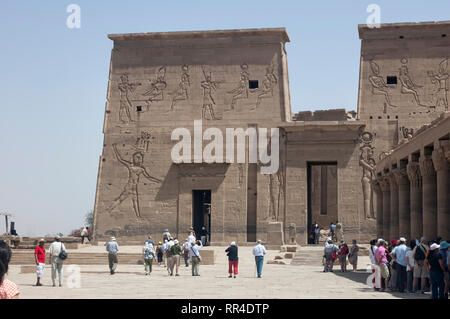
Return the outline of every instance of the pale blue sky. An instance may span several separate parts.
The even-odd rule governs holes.
[[[1,32],[0,61],[1,132],[0,139],[0,211],[7,211],[15,215],[16,227],[20,235],[41,235],[61,232],[65,234],[83,224],[84,214],[94,206],[98,161],[102,148],[102,126],[112,41],[107,38],[108,33],[117,33],[282,27],[287,29],[292,42],[287,45],[291,96],[293,111],[312,109],[341,108],[356,109],[358,81],[360,44],[356,25],[366,22],[368,5],[374,3],[381,6],[381,23],[396,22],[450,20],[450,2],[442,0],[430,1],[414,1],[312,0],[308,1],[266,0],[251,1],[219,0],[162,1],[146,0],[140,1],[60,0],[50,1],[0,0],[0,28]],[[66,28],[67,6],[73,2],[81,7],[81,29]],[[0,233],[4,233],[4,222],[0,219]]]

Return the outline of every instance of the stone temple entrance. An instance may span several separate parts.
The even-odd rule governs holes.
[[[337,162],[308,162],[307,170],[308,194],[308,242],[311,243],[310,235],[312,231],[312,226],[314,222],[318,223],[320,228],[328,228],[331,222],[335,223],[338,219],[337,182]]]
[[[209,235],[207,237],[207,242],[211,242],[211,190],[192,190],[193,215],[193,219],[192,223],[193,227],[198,239],[200,239],[202,232],[202,227],[205,227]]]

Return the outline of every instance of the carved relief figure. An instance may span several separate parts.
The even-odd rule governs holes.
[[[373,152],[374,148],[372,145],[373,137],[372,133],[368,132],[363,132],[360,137],[360,141],[361,145],[360,150],[361,151],[360,156],[359,164],[363,169],[363,173],[361,181],[362,185],[364,202],[364,210],[365,218],[374,218],[372,194],[371,183],[375,173],[375,161],[373,156]]]
[[[141,132],[141,136],[137,138],[136,143],[134,147],[136,149],[139,151],[144,152],[148,152],[150,141],[151,135],[149,132],[143,131]]]
[[[180,80],[177,91],[173,93],[175,94],[174,95],[172,99],[171,110],[173,110],[173,108],[177,101],[188,100],[189,98],[188,92],[188,88],[190,85],[190,76],[188,73],[188,67],[187,65],[183,65],[181,69],[182,69],[181,79]]]
[[[406,58],[402,58],[401,61],[402,65],[400,69],[399,70],[399,79],[401,83],[401,93],[404,94],[412,94],[414,97],[414,99],[418,106],[425,106],[426,108],[426,105],[421,104],[418,93],[417,88],[421,88],[423,86],[420,86],[414,83],[411,78],[409,74],[408,67],[407,68],[408,59]]]
[[[203,119],[212,120],[217,120],[217,119],[214,113],[214,108],[215,102],[213,96],[213,91],[215,91],[218,86],[218,82],[212,81],[211,72],[208,74],[202,69],[205,80],[201,82],[201,86],[203,89],[203,96],[202,117]]]
[[[390,106],[395,107],[397,107],[396,106],[392,104],[388,90],[389,88],[386,83],[384,79],[380,74],[380,68],[376,62],[372,61],[370,62],[370,66],[372,73],[373,74],[369,76],[369,80],[372,86],[372,94],[377,95],[383,95],[385,98],[386,103]]]
[[[262,84],[262,86],[261,93],[258,94],[257,99],[256,106],[252,109],[256,109],[260,104],[262,99],[269,98],[273,97],[273,89],[277,83],[277,78],[274,73],[274,67],[273,63],[266,68],[266,73],[265,78]]]
[[[120,122],[125,123],[135,122],[131,118],[130,114],[130,110],[132,107],[128,94],[129,92],[133,92],[136,88],[136,87],[141,85],[141,83],[130,83],[128,79],[128,75],[124,74],[120,76],[121,82],[117,85],[120,92],[120,97],[119,118]]]
[[[409,129],[403,126],[399,128],[400,134],[401,132],[402,142],[404,142],[412,138],[414,130],[413,129]]]
[[[438,73],[435,75],[433,71],[428,71],[428,75],[431,79],[431,82],[434,84],[438,83],[439,87],[434,96],[435,101],[434,102],[433,108],[437,108],[438,106],[443,105],[445,111],[448,111],[448,102],[447,93],[449,90],[449,75],[447,71],[448,62],[448,58],[440,62],[439,67]]]
[[[249,93],[249,87],[248,89],[250,75],[247,71],[249,66],[245,63],[241,65],[241,72],[240,79],[239,83],[237,87],[231,91],[227,92],[230,94],[233,94],[230,109],[234,110],[234,108],[238,99],[248,99]]]
[[[147,108],[150,108],[149,107],[152,102],[163,101],[164,99],[164,90],[166,89],[167,85],[165,79],[166,67],[164,66],[158,69],[157,75],[155,80],[149,80],[150,82],[150,90],[149,90],[142,95],[147,96],[148,96],[148,99],[146,100],[147,104]]]
[[[116,144],[113,144],[113,149],[115,154],[118,161],[125,166],[128,170],[128,182],[124,187],[122,192],[116,200],[112,204],[107,210],[111,211],[125,200],[128,198],[131,198],[134,211],[137,218],[141,218],[139,205],[138,194],[138,186],[140,175],[142,175],[152,182],[160,183],[161,180],[150,175],[147,171],[143,164],[144,155],[140,152],[137,152],[132,155],[132,162],[122,159],[117,149]]]

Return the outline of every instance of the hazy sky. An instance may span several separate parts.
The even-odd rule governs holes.
[[[367,5],[374,3],[381,7],[381,23],[393,22],[450,20],[450,1],[412,1],[312,0],[308,1],[254,0],[116,1],[82,0],[62,1],[0,0],[1,45],[0,50],[0,128],[0,211],[12,212],[18,234],[36,236],[61,232],[66,234],[83,224],[84,216],[94,205],[98,163],[103,141],[102,129],[112,42],[106,34],[118,33],[281,27],[286,28],[292,42],[287,44],[291,98],[293,110],[339,108],[356,109],[358,81],[360,44],[356,25],[367,22]],[[70,29],[66,26],[67,6],[74,3],[81,7],[81,29]],[[0,219],[0,233],[4,232],[4,221]]]

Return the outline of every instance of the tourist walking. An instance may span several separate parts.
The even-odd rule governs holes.
[[[448,251],[448,247],[449,245],[447,241],[441,241],[440,243],[440,247],[439,254],[443,255],[442,256],[442,259],[445,271],[444,272],[444,281],[445,287],[444,292],[445,294],[444,299],[448,299],[449,285],[449,274],[448,255],[449,255]]]
[[[414,291],[416,292],[420,291],[423,295],[425,291],[427,278],[429,278],[429,270],[425,264],[426,254],[429,248],[426,244],[426,238],[422,237],[418,245],[414,248],[413,253],[414,260],[413,281]],[[420,285],[421,287],[419,291],[418,283],[420,279]]]
[[[81,238],[81,244],[84,244],[84,241],[86,237],[90,243],[89,228],[90,227],[83,227],[83,229],[82,229],[80,234]]]
[[[155,244],[153,240],[152,239],[151,235],[149,234],[147,238],[146,242],[149,243],[154,247]]]
[[[429,274],[431,282],[431,295],[432,299],[444,299],[444,290],[445,286],[444,279],[444,274],[445,270],[441,254],[439,254],[439,250],[440,246],[434,242],[430,247],[425,263],[427,264],[429,270]]]
[[[4,241],[0,239],[0,299],[18,299],[20,293],[18,288],[16,284],[10,281],[5,277],[8,271],[9,261],[10,263],[12,253],[11,249],[8,244]]]
[[[402,293],[404,292],[407,284],[407,271],[406,254],[409,249],[406,245],[406,239],[402,237],[399,240],[399,244],[392,250],[392,254],[395,259],[396,265],[397,281],[396,286],[398,291]]]
[[[189,243],[191,243],[191,244],[196,242],[196,239],[195,234],[192,230],[191,232],[190,230],[188,238]]]
[[[393,291],[397,290],[396,289],[397,283],[397,270],[396,272],[397,266],[397,262],[393,259],[392,254],[391,255],[393,249],[397,246],[397,241],[398,240],[394,239],[391,241],[391,245],[387,248],[387,256],[390,273],[390,278],[389,283],[390,287],[389,288]]]
[[[413,279],[414,265],[414,256],[413,252],[416,246],[416,241],[414,240],[410,240],[409,246],[409,250],[407,251],[405,259],[406,261],[407,267],[406,272],[407,270],[407,283],[406,285],[408,293],[414,293]]]
[[[315,221],[314,223],[314,244],[318,244],[319,243],[320,235],[320,230],[319,226]]]
[[[41,282],[40,281],[43,276],[44,272],[46,259],[45,250],[45,241],[44,239],[40,239],[37,246],[36,246],[34,255],[35,257],[36,269],[37,279],[36,286],[42,286]]]
[[[167,253],[166,255],[168,247],[166,246],[168,246],[167,242],[168,244],[168,239],[165,239],[163,242],[162,246],[161,244],[161,249],[163,253],[163,256],[164,266],[167,267]]]
[[[333,222],[331,223],[330,224],[330,236],[332,240],[335,240],[336,239],[335,234],[335,230],[336,226]]]
[[[261,240],[257,240],[257,244],[253,249],[253,255],[255,256],[255,260],[257,273],[257,278],[261,278],[262,276],[262,271],[264,260],[264,256],[267,252],[266,248],[262,245],[262,241]]]
[[[116,269],[118,264],[118,259],[117,255],[119,250],[119,247],[116,241],[116,237],[111,237],[110,241],[106,244],[106,249],[108,253],[108,257],[110,273],[111,275],[115,274]]]
[[[374,239],[370,241],[369,257],[371,261],[372,277],[372,284],[375,291],[378,291],[381,287],[379,267],[376,262],[375,257],[375,253],[378,248],[378,240]]]
[[[145,275],[150,275],[152,271],[152,267],[153,261],[155,257],[155,253],[153,244],[147,241],[146,241],[143,248],[143,252],[145,269]]]
[[[183,256],[186,268],[187,266],[188,268],[190,261],[190,249],[191,243],[189,242],[189,238],[187,238],[185,243],[183,244],[182,248]]]
[[[339,249],[335,244],[334,246],[332,239],[328,238],[324,248],[324,256],[325,260],[323,273],[328,271],[333,272],[333,267],[334,263],[337,258],[337,252]]]
[[[203,246],[200,240],[197,240],[196,243],[191,243],[190,252],[191,261],[192,267],[192,276],[200,276],[199,271],[199,266],[201,261],[200,250]]]
[[[167,239],[167,242],[171,236],[171,235],[168,229],[165,229],[162,235],[163,241],[164,243]]]
[[[205,226],[202,226],[200,233],[202,244],[204,246],[206,245],[207,241],[207,235],[208,233]]]
[[[348,245],[344,242],[346,241],[341,240],[338,253],[340,265],[341,267],[341,272],[346,272],[347,260],[347,256],[349,253]]]
[[[353,267],[353,272],[357,272],[358,255],[359,249],[359,245],[358,247],[357,242],[354,238],[354,240],[352,240],[352,246],[348,255],[348,258],[349,262]]]
[[[342,241],[344,237],[343,228],[342,224],[338,221],[336,221],[336,222],[335,230],[336,242],[340,242]]]
[[[175,266],[176,272],[175,276],[179,276],[180,257],[182,250],[177,239],[175,239],[173,245],[169,248],[171,256],[171,260],[169,272],[170,276],[173,276],[173,271]]]
[[[54,242],[50,246],[49,250],[51,265],[51,275],[54,288],[56,285],[56,278],[58,273],[59,287],[62,287],[63,277],[63,264],[64,260],[60,257],[64,257],[60,253],[66,253],[65,247],[61,240],[60,236],[56,236]]]
[[[381,276],[384,280],[384,289],[382,286],[379,291],[383,291],[388,290],[389,278],[389,269],[387,263],[388,263],[387,256],[386,243],[383,239],[379,239],[378,242],[378,247],[375,253],[375,259],[376,263],[379,267],[379,271]]]
[[[157,261],[159,265],[160,267],[162,262],[163,264],[163,260],[164,252],[162,248],[162,242],[160,241],[159,240],[158,245],[156,250],[157,256]]]
[[[230,245],[225,251],[226,252],[228,257],[229,267],[228,274],[229,272],[229,278],[231,278],[234,272],[234,277],[235,279],[238,273],[238,248],[235,242],[233,240]]]

